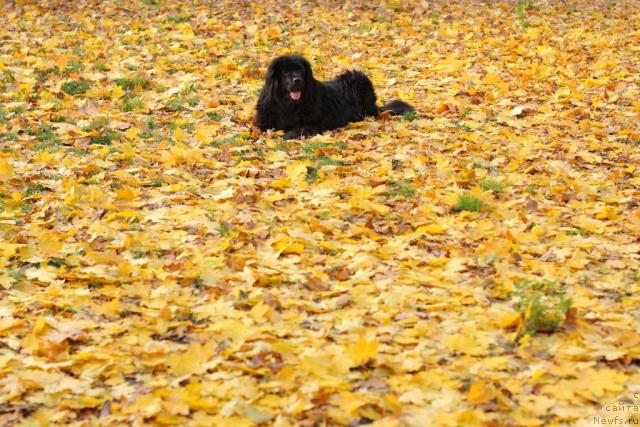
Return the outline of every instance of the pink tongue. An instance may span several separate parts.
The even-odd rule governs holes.
[[[298,101],[299,100],[301,96],[301,92],[299,91],[295,91],[297,92],[291,91],[293,92],[290,92],[291,99]]]

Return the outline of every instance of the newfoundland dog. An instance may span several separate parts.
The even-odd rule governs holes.
[[[376,106],[376,95],[370,79],[359,71],[348,71],[327,82],[320,82],[314,78],[309,62],[303,57],[296,55],[288,55],[275,58],[268,67],[264,85],[259,96],[255,124],[262,132],[268,129],[285,130],[285,139],[290,139],[313,135],[344,126],[349,123],[363,120],[367,116],[376,116],[380,113],[386,111],[393,115],[401,115],[414,109],[408,104],[399,100],[394,100],[381,107]]]

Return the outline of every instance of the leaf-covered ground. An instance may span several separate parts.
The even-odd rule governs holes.
[[[640,6],[638,2],[532,2],[519,10],[513,2],[388,1],[291,3],[230,1],[3,2],[0,30],[0,425],[61,425],[338,426],[574,425],[619,395],[638,393],[640,350],[640,126]],[[416,106],[417,116],[372,119],[310,139],[285,142],[277,132],[262,134],[251,128],[253,110],[266,66],[276,55],[292,52],[305,54],[322,80],[354,66],[370,75],[382,101],[400,97]]]

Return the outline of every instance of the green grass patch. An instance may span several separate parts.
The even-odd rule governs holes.
[[[110,66],[109,68],[108,64],[102,63],[96,63],[93,67],[95,70],[100,71],[106,71],[110,70]]]
[[[83,129],[86,131],[96,131],[100,134],[93,136],[90,140],[90,144],[105,145],[111,145],[113,142],[121,139],[122,135],[121,133],[117,131],[110,128],[109,124],[109,120],[105,118],[100,118],[95,120],[90,124]]]
[[[36,134],[36,137],[40,142],[48,144],[59,144],[60,142],[56,136],[52,131],[52,127],[44,125],[40,129]]]
[[[339,141],[335,143],[319,142],[314,141],[308,143],[303,146],[303,151],[310,154],[320,149],[327,148],[334,148],[340,151],[344,150],[346,148],[346,144],[342,141]]]
[[[588,232],[578,227],[574,228],[565,228],[563,232],[567,235],[574,236],[579,236],[577,235],[584,237],[588,236]]]
[[[210,119],[214,121],[219,122],[222,118],[218,113],[214,112],[207,112],[206,114],[209,118]]]
[[[456,212],[467,211],[474,212],[478,212],[487,205],[474,195],[467,193],[462,193],[458,195],[456,203],[452,209]]]
[[[231,233],[231,229],[225,223],[221,223],[217,229],[217,230],[221,235],[225,237],[227,236]]]
[[[385,194],[391,197],[400,197],[411,198],[415,196],[415,189],[409,185],[397,182],[391,183],[391,190]]]
[[[306,181],[310,184],[315,183],[320,177],[320,173],[321,169],[325,166],[341,166],[345,164],[342,160],[334,159],[328,156],[319,156],[305,155],[297,158],[303,159],[307,159],[315,161],[314,162],[313,166],[307,166],[307,174]]]
[[[187,14],[180,14],[178,15],[174,15],[167,18],[167,21],[171,23],[177,24],[182,23],[189,22],[191,18],[191,15]]]
[[[240,136],[239,134],[234,134],[234,135],[226,137],[216,141],[213,145],[216,147],[220,147],[224,145],[232,145],[236,144],[239,140]]]
[[[144,89],[148,88],[150,84],[150,80],[143,76],[133,76],[135,77],[128,78],[116,79],[116,84],[124,90],[129,91],[135,90],[137,88]]]
[[[78,72],[82,69],[82,65],[80,62],[76,61],[71,61],[66,64],[65,74],[68,74]]]
[[[318,167],[308,167],[307,170],[307,175],[306,179],[305,179],[307,183],[312,184],[316,182],[319,178],[319,172],[320,168]]]
[[[490,178],[486,178],[480,182],[480,187],[485,191],[491,191],[495,193],[501,193],[505,190],[506,186],[502,184],[497,181]]]
[[[50,258],[47,263],[48,265],[56,268],[60,268],[64,266],[64,267],[68,267],[68,265],[65,261],[65,260],[58,258]]]
[[[143,101],[140,97],[127,97],[123,100],[122,104],[122,108],[121,106],[122,111],[127,112],[143,109],[145,105]]]
[[[25,194],[28,198],[37,194],[41,194],[42,192],[46,191],[46,189],[43,185],[39,184],[33,184],[26,189]]]
[[[332,146],[333,144],[329,143],[319,142],[311,142],[303,146],[303,151],[306,153],[314,153],[316,150]]]
[[[455,129],[467,132],[473,132],[473,129],[470,127],[463,121],[457,120],[454,124]]]
[[[35,71],[36,78],[39,83],[43,83],[49,79],[49,78],[52,74],[58,76],[60,75],[60,71],[58,67],[54,66],[49,68]]]
[[[87,81],[83,80],[73,80],[65,82],[62,86],[62,91],[69,95],[73,95],[72,96],[85,94],[86,92],[90,90],[90,85]]]
[[[188,106],[192,107],[198,104],[200,100],[194,96],[192,97],[180,97],[171,99],[165,103],[165,108],[171,111],[180,111],[184,110]]]
[[[318,165],[321,166],[341,166],[345,163],[341,160],[334,159],[328,156],[316,156],[315,159]]]
[[[179,92],[180,95],[185,96],[190,95],[188,94],[193,93],[198,92],[198,86],[195,84],[190,84],[186,86]]]
[[[526,15],[527,14],[527,10],[533,8],[534,4],[534,0],[517,0],[516,7],[516,16],[518,21],[523,28],[527,28],[529,25]]]

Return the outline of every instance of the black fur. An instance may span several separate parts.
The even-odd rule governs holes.
[[[401,115],[408,111],[413,111],[413,107],[403,101],[395,100],[381,107],[376,106],[376,95],[370,79],[363,73],[356,71],[348,71],[327,82],[320,82],[314,78],[309,62],[303,57],[297,55],[279,56],[268,67],[264,85],[258,98],[255,126],[264,131],[268,129],[284,130],[286,139],[308,136],[345,126],[349,123],[363,120],[367,116],[375,116],[384,111],[388,111],[393,115]]]

